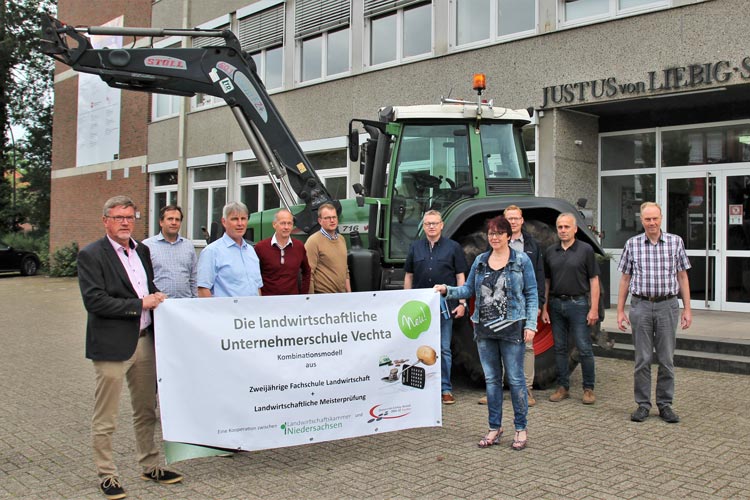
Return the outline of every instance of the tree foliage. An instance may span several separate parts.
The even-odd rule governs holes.
[[[39,51],[39,26],[40,12],[54,12],[56,2],[52,0],[15,0],[11,2],[0,1],[0,136],[2,143],[0,150],[0,230],[14,231],[21,222],[29,222],[45,230],[49,224],[49,191],[51,164],[52,96],[54,64],[52,60]],[[11,126],[20,127],[27,132],[21,137],[14,137],[10,134]],[[16,187],[14,204],[13,189],[14,176]]]

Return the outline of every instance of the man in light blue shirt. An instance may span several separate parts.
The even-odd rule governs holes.
[[[161,229],[160,233],[143,241],[149,248],[151,252],[151,259],[155,272],[154,282],[158,289],[170,298],[192,298],[197,297],[197,256],[193,243],[179,234],[183,217],[181,207],[174,205],[167,205],[160,210],[159,224]]]
[[[247,206],[240,202],[231,202],[224,206],[221,222],[225,230],[224,236],[208,245],[200,254],[198,264],[198,297],[232,297],[255,296],[260,295],[259,290],[263,285],[260,270],[259,260],[252,246],[243,239],[247,226],[248,212]]]

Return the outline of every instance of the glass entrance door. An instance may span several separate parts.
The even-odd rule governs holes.
[[[692,268],[689,272],[691,295],[691,306],[696,309],[703,309],[750,312],[750,213],[750,175],[746,175],[747,168],[726,167],[719,169],[705,169],[686,173],[670,172],[662,177],[662,197],[664,209],[664,226],[666,231],[682,237]]]
[[[683,174],[670,173],[664,176],[663,196],[665,212],[664,219],[665,230],[682,237],[692,268],[688,271],[691,293],[691,307],[698,309],[717,309],[718,287],[716,282],[718,259],[716,220],[716,177],[707,172],[705,175]]]
[[[723,172],[720,177],[724,186],[723,192],[725,197],[724,204],[726,212],[726,222],[723,232],[723,240],[725,249],[723,253],[725,276],[723,286],[723,310],[750,312],[750,175],[746,175],[747,169],[742,173],[735,171]]]

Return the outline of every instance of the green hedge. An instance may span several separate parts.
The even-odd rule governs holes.
[[[77,276],[77,257],[79,249],[77,242],[74,242],[66,246],[58,249],[51,255],[50,270],[50,276],[60,277]]]

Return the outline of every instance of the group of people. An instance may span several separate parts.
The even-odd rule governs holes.
[[[527,419],[528,407],[533,404],[533,344],[538,319],[551,325],[553,333],[558,387],[549,399],[552,403],[570,398],[568,338],[572,338],[577,348],[582,371],[582,404],[595,404],[595,367],[590,330],[599,320],[600,274],[593,247],[576,238],[577,224],[574,213],[561,213],[556,220],[558,241],[542,252],[537,242],[522,229],[523,217],[520,207],[511,205],[499,216],[488,221],[486,234],[490,249],[476,257],[466,278],[459,274],[432,286],[448,301],[447,309],[455,318],[465,315],[465,301],[452,310],[455,300],[474,299],[473,323],[475,340],[486,381],[489,429],[477,445],[484,448],[499,444],[502,434],[503,370],[510,390],[515,432],[511,448],[520,451],[528,445]],[[681,237],[661,231],[661,209],[657,203],[647,202],[641,206],[641,220],[645,233],[629,238],[617,269],[621,272],[617,311],[617,325],[623,331],[631,324],[635,352],[634,391],[637,408],[631,415],[631,421],[642,422],[649,416],[651,407],[651,362],[654,349],[659,368],[656,390],[656,402],[660,417],[668,423],[680,422],[672,407],[674,392],[673,360],[677,325],[685,329],[691,325],[690,293],[687,271],[690,267]],[[439,247],[450,248],[454,246],[427,226],[443,226],[438,213],[429,211],[424,217],[424,230],[429,250],[436,253],[434,260],[440,259]],[[424,256],[424,242],[412,244],[406,265],[407,283],[413,282],[409,275],[412,257],[422,265],[423,272],[431,272],[436,266]],[[450,391],[450,381],[443,380],[443,403],[456,402]],[[441,343],[450,355],[450,330],[442,329]],[[632,296],[629,321],[624,309],[628,293]],[[466,265],[460,262],[453,268],[458,274]],[[680,315],[677,296],[683,299],[684,308]],[[451,363],[443,347],[443,363]]]
[[[112,442],[123,384],[127,381],[132,403],[137,453],[143,479],[169,485],[182,481],[182,475],[159,465],[159,452],[154,440],[156,420],[156,372],[152,312],[167,298],[226,297],[351,292],[345,240],[338,233],[338,212],[331,203],[318,207],[319,230],[304,243],[291,237],[294,215],[282,208],[273,216],[274,235],[251,246],[244,238],[249,216],[247,206],[238,202],[227,203],[222,214],[223,236],[205,247],[198,258],[192,242],[179,235],[184,214],[179,206],[169,205],[160,210],[160,233],[139,243],[132,236],[136,220],[136,205],[127,196],[115,196],[105,202],[102,220],[106,236],[82,249],[78,257],[78,274],[83,301],[87,311],[86,356],[93,361],[96,388],[92,426],[94,456],[102,493],[110,500],[126,497],[114,463]],[[503,368],[511,393],[515,432],[511,448],[522,451],[528,444],[527,413],[534,400],[531,388],[534,377],[533,341],[539,320],[552,323],[559,385],[549,401],[557,402],[569,397],[568,334],[574,338],[583,370],[583,404],[594,404],[594,359],[588,327],[598,321],[599,273],[592,246],[576,239],[576,216],[563,212],[556,220],[559,241],[544,251],[523,228],[522,210],[513,204],[487,223],[488,250],[480,254],[468,268],[461,245],[443,235],[442,214],[431,209],[423,217],[424,238],[411,244],[405,264],[404,288],[434,288],[441,296],[441,399],[444,404],[456,403],[451,386],[451,340],[453,319],[467,315],[470,299],[475,299],[471,320],[487,387],[489,430],[478,443],[482,448],[498,444],[502,435]],[[673,356],[679,312],[678,293],[685,304],[679,323],[686,329],[691,323],[687,270],[690,266],[680,237],[661,231],[661,210],[656,203],[644,203],[640,213],[645,232],[628,240],[619,267],[621,273],[616,321],[622,330],[631,322],[635,348],[635,398],[638,406],[630,419],[640,423],[650,415],[650,361],[654,347],[659,364],[656,398],[660,416],[669,423],[680,420],[671,408],[674,391]],[[628,292],[632,297],[629,322],[623,310]]]
[[[80,250],[78,258],[79,283],[84,304],[88,314],[86,334],[86,357],[92,360],[95,374],[95,395],[92,429],[93,448],[100,489],[109,500],[117,500],[127,497],[113,458],[113,438],[119,411],[120,394],[126,381],[131,396],[138,462],[142,470],[142,478],[163,484],[173,484],[182,481],[183,475],[159,465],[159,452],[154,440],[156,421],[156,368],[152,311],[167,298],[231,297],[350,292],[346,243],[337,231],[338,221],[336,208],[329,203],[318,207],[318,219],[321,229],[304,243],[291,237],[294,224],[292,215],[286,208],[276,212],[272,224],[275,234],[253,245],[244,240],[249,214],[246,206],[238,202],[227,203],[222,214],[223,236],[205,247],[198,258],[192,242],[179,235],[184,214],[179,206],[169,205],[161,209],[158,234],[139,243],[132,236],[136,221],[136,206],[128,196],[115,196],[105,202],[102,219],[106,236]]]

